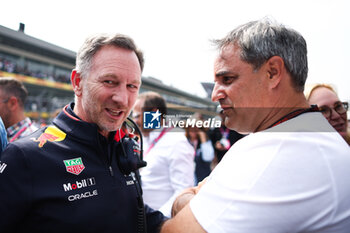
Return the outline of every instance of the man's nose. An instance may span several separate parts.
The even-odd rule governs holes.
[[[112,100],[123,106],[127,106],[128,104],[128,92],[126,87],[119,86],[119,87],[114,89],[113,92]]]
[[[212,94],[211,98],[213,102],[216,102],[220,100],[221,99],[225,98],[226,95],[225,92],[224,88],[220,85],[216,83],[215,83]]]

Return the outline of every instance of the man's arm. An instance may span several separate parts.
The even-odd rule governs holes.
[[[155,233],[160,231],[162,225],[168,218],[163,215],[160,211],[154,210],[147,205],[144,206],[145,210],[146,218],[147,232],[151,232]]]
[[[191,210],[189,204],[187,204],[175,217],[165,222],[163,226],[162,225],[161,233],[189,233],[187,232],[196,233],[204,233],[206,232],[201,226],[196,219]]]
[[[182,191],[177,197],[174,201],[172,206],[171,213],[171,217],[176,217],[174,216],[183,209],[190,201],[199,191],[204,184],[205,184],[207,180],[207,176],[203,181],[199,182],[197,186],[188,188]]]
[[[172,216],[173,218],[165,222],[161,229],[161,233],[182,232],[205,232],[205,231],[198,222],[193,214],[191,209],[189,205],[190,200],[198,193],[200,189],[205,183],[207,179],[207,177],[195,187],[189,188],[184,190],[176,199],[173,204],[172,209]]]

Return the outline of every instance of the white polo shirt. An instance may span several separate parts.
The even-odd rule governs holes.
[[[254,233],[274,233],[293,232],[346,233],[350,232],[350,151],[349,147],[340,135],[332,128],[324,117],[317,112],[303,114],[265,131],[251,134],[237,142],[227,153],[211,174],[207,182],[196,196],[190,202],[191,209],[201,226],[208,232],[217,233],[221,232]]]

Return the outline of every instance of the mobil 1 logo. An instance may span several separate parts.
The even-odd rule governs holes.
[[[69,183],[63,184],[63,188],[65,192],[75,190],[86,187],[90,186],[94,186],[96,184],[95,179],[94,177],[90,177],[92,178],[82,179],[78,181],[72,182],[74,183]]]

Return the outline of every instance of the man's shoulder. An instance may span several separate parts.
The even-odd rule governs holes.
[[[24,131],[23,136],[17,140],[10,142],[17,145],[21,145],[27,143],[34,140],[32,140],[32,139],[37,137],[44,132],[47,127],[43,127],[41,128],[33,128],[32,127],[33,131],[28,129],[29,130]]]
[[[9,146],[12,146],[17,148],[23,151],[31,151],[34,149],[43,149],[44,145],[45,145],[49,142],[58,141],[62,141],[66,136],[66,134],[55,126],[54,125],[50,125],[37,129],[36,131],[32,132],[27,135],[16,140],[10,143]]]
[[[229,153],[241,154],[245,156],[250,153],[263,155],[267,153],[274,153],[281,156],[289,154],[307,154],[312,155],[321,154],[325,152],[332,154],[345,154],[350,152],[350,148],[340,134],[332,129],[329,129],[327,125],[318,130],[314,127],[299,127],[294,131],[287,127],[286,130],[266,131],[259,132],[248,135],[236,142],[231,148]]]
[[[323,116],[321,113],[317,112],[311,112],[303,114],[302,114],[296,117],[277,125],[277,126],[268,129],[263,132],[313,132],[317,133],[322,132],[336,132],[335,130]]]
[[[36,132],[32,134],[18,139],[8,144],[4,151],[2,152],[1,156],[1,160],[4,161],[17,161],[15,162],[23,161],[27,161],[39,154],[36,151],[37,146],[38,148],[38,143],[34,141],[37,137],[35,136]]]
[[[32,134],[34,132],[38,130],[40,128],[33,124],[31,125],[24,130],[20,137],[21,138],[25,137]]]

